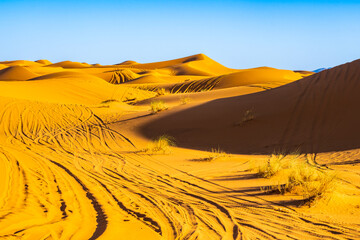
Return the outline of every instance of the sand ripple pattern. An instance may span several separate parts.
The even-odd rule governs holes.
[[[131,148],[131,142],[120,134],[111,130],[88,108],[81,106],[32,103],[21,101],[2,100],[0,108],[0,159],[3,187],[0,192],[0,237],[8,239],[126,239],[126,232],[131,223],[143,230],[148,239],[356,239],[359,235],[356,227],[343,226],[302,216],[287,208],[276,209],[259,198],[247,196],[191,175],[155,160],[149,156],[126,152],[122,150]]]

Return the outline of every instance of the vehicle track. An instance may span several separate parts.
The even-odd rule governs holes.
[[[87,108],[82,106],[34,104],[20,101],[7,103],[0,109],[0,158],[6,165],[8,180],[5,193],[0,202],[0,238],[57,239],[95,239],[116,234],[116,228],[123,228],[115,219],[139,224],[160,239],[355,239],[359,237],[358,226],[346,225],[324,221],[304,216],[291,209],[281,206],[275,206],[258,197],[250,196],[182,171],[155,159],[148,155],[137,153],[131,144],[130,140],[108,128],[104,123]]]

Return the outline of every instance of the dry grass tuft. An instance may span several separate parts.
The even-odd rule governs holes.
[[[191,161],[205,162],[212,161],[218,159],[222,159],[230,157],[228,156],[230,155],[225,152],[219,149],[220,148],[214,149],[214,147],[211,151],[210,155],[207,157],[198,159],[194,159]]]
[[[181,104],[184,105],[190,102],[192,100],[188,97],[184,97],[184,96],[180,98]]]
[[[264,165],[262,165],[258,166],[257,171],[258,175],[265,178],[270,178],[275,175],[281,170],[285,167],[286,163],[285,163],[284,159],[286,156],[285,154],[279,153],[277,154],[271,154],[270,156]]]
[[[336,176],[331,172],[319,168],[315,165],[311,165],[307,161],[298,159],[299,154],[292,154],[293,157],[287,157],[290,155],[278,154],[272,154],[269,158],[266,164],[259,166],[257,170],[258,175],[266,178],[270,178],[276,175],[284,179],[283,183],[262,188],[265,192],[290,193],[303,196],[304,202],[309,204],[309,206],[318,200],[327,196],[333,191],[336,183]]]
[[[157,88],[156,91],[157,95],[159,96],[167,94],[166,89],[164,88]]]
[[[151,109],[150,109],[152,112],[154,114],[164,110],[168,109],[168,108],[167,104],[162,101],[158,100],[156,101],[152,101],[150,105]]]
[[[296,194],[302,195],[304,200],[305,200],[310,204],[323,197],[334,189],[336,176],[332,173],[325,171],[319,169],[314,166],[312,166],[305,162],[294,164],[288,177],[287,184],[286,182],[284,191]]]
[[[109,99],[102,101],[101,104],[107,104],[113,102],[120,102],[118,100],[114,99]]]
[[[162,135],[164,136],[161,136],[155,140],[148,144],[147,148],[144,149],[144,153],[145,152],[149,154],[169,154],[171,151],[171,146],[175,146],[175,142],[173,138],[166,135]]]

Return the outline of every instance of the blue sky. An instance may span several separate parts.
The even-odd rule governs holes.
[[[26,60],[48,59],[54,62],[68,60],[92,63],[109,64],[117,63],[127,60],[134,60],[140,62],[151,62],[172,59],[202,53],[229,67],[240,68],[267,66],[288,69],[299,69],[312,70],[322,67],[330,67],[360,58],[360,1],[256,1],[232,1],[228,0],[218,1],[205,0],[195,1],[161,1],[157,0],[149,1],[53,1],[0,1],[0,20],[1,24],[0,45],[0,60],[28,59]]]

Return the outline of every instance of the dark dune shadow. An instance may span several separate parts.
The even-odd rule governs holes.
[[[212,148],[218,148],[229,153],[250,154],[270,154],[276,151],[290,152],[298,149],[303,153],[312,153],[347,150],[360,147],[360,112],[359,108],[360,98],[360,59],[313,75],[289,84],[270,90],[242,96],[225,98],[208,102],[204,104],[179,111],[171,111],[165,112],[160,116],[140,126],[140,131],[146,136],[152,138],[164,134],[170,135],[175,138],[178,146],[191,149],[208,150]],[[243,121],[248,110],[252,111],[253,118]]]

